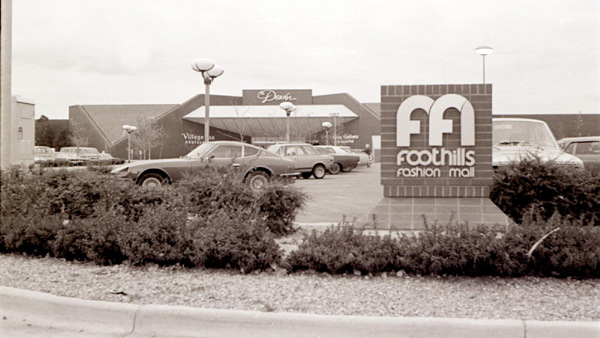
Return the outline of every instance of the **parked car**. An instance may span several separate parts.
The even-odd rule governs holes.
[[[103,152],[100,153],[100,156],[97,162],[98,164],[103,165],[116,165],[125,163],[125,159],[112,157],[112,155],[103,151]]]
[[[349,153],[359,155],[359,160],[358,167],[363,166],[370,167],[373,161],[373,158],[363,150],[353,149],[351,147],[347,146],[340,146],[339,148]]]
[[[188,174],[193,174],[212,166],[237,168],[243,172],[244,181],[254,189],[259,189],[273,179],[280,178],[289,183],[293,183],[295,178],[299,176],[294,167],[294,161],[284,158],[269,151],[252,145],[238,142],[220,141],[204,143],[186,155],[180,158],[152,160],[145,160],[128,163],[113,169],[112,173],[119,177],[133,180],[138,184],[144,187],[156,187],[168,183],[176,182]]]
[[[591,168],[595,170],[600,170],[600,136],[589,136],[585,137],[574,137],[564,138],[558,141],[561,148],[567,153],[575,156],[582,160],[584,164],[587,168]]]
[[[554,161],[560,164],[571,165],[579,167],[583,167],[583,162],[578,158],[570,154],[565,153],[559,146],[547,124],[543,121],[531,119],[513,118],[492,118],[492,124],[493,164],[494,168],[498,167],[513,161],[519,161],[521,158],[529,156],[538,156],[545,161]]]
[[[53,164],[55,159],[55,152],[53,148],[45,146],[35,146],[34,149],[34,161],[36,164],[47,165]]]
[[[95,148],[89,147],[62,147],[59,152],[56,153],[56,159],[55,161],[57,165],[83,165],[87,164],[91,161],[96,161],[100,159],[100,155],[99,151]]]
[[[297,144],[279,144],[271,145],[268,150],[294,161],[296,170],[300,173],[303,178],[307,179],[312,176],[316,179],[322,179],[331,168],[334,161],[333,156],[320,154],[312,145],[304,143]]]
[[[337,174],[341,171],[348,172],[357,167],[360,160],[360,157],[357,155],[342,149],[341,147],[325,145],[321,145],[319,146],[315,146],[316,149],[324,154],[333,155],[334,161],[329,171],[333,175]]]

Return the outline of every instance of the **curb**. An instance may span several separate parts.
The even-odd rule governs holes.
[[[522,337],[527,338],[555,338],[562,337],[595,338],[600,336],[600,322],[590,322],[499,320],[488,320],[436,318],[345,316],[333,316],[293,313],[273,313],[249,311],[194,308],[181,306],[141,305],[83,300],[0,286],[0,314],[3,318],[0,327],[13,327],[17,324],[51,329],[60,337],[66,332],[84,332],[88,336],[92,335],[135,338],[148,337],[231,337],[232,333],[241,334],[245,337],[269,338],[282,337],[364,337],[368,336],[385,337],[430,337],[467,338],[471,337],[508,338]]]

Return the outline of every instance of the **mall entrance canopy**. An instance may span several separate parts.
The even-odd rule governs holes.
[[[256,106],[252,105],[242,106],[214,106],[210,105],[210,126],[251,137],[258,140],[275,139],[285,139],[286,131],[286,113],[277,105]],[[323,131],[322,122],[334,123],[334,114],[338,125],[357,119],[359,117],[344,105],[296,105],[297,110],[290,115],[290,123],[292,131],[300,129],[305,133],[317,133]],[[204,124],[205,116],[205,107],[203,106],[186,115],[183,119],[193,122]]]

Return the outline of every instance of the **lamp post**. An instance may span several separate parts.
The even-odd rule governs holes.
[[[339,115],[339,113],[331,113],[332,118],[333,116],[334,126],[334,133],[333,137],[334,141],[334,146],[337,146],[337,118]]]
[[[131,161],[131,133],[137,130],[137,127],[128,125],[123,125],[123,127],[122,128],[127,132],[128,136],[128,163],[132,162]]]
[[[486,46],[480,46],[475,49],[475,52],[483,56],[483,84],[485,84],[485,56],[491,54],[493,51],[492,47]]]
[[[205,88],[205,123],[204,142],[209,142],[209,121],[210,115],[209,111],[210,107],[210,86],[213,80],[219,76],[223,74],[224,70],[221,66],[215,65],[213,61],[208,59],[196,59],[192,61],[191,66],[193,70],[201,73],[204,80]]]
[[[329,145],[329,130],[331,129],[332,125],[330,122],[323,122],[322,125],[326,132],[326,145]]]
[[[286,113],[287,118],[286,121],[286,143],[290,143],[290,116],[292,112],[297,110],[296,106],[289,102],[284,102],[280,104],[280,108],[283,109]]]

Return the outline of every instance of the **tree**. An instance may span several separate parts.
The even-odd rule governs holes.
[[[54,136],[50,125],[49,124],[49,120],[46,116],[42,115],[35,123],[35,145],[40,146],[44,146],[53,147],[53,140]]]
[[[141,117],[137,119],[138,129],[132,134],[131,141],[133,149],[137,149],[142,151],[142,155],[144,159],[151,159],[151,152],[152,148],[160,146],[162,149],[162,147],[166,141],[166,135],[163,128],[154,122],[154,119]]]
[[[250,108],[246,108],[243,112],[242,107],[234,106],[235,112],[237,117],[238,117],[237,121],[242,121],[241,123],[241,127],[239,126],[237,122],[235,122],[236,125],[238,130],[240,141],[240,142],[244,142],[244,136],[245,136],[244,132],[246,127],[247,127],[247,123],[244,118],[246,116],[253,117],[248,114],[247,113]]]
[[[82,147],[87,145],[89,141],[87,136],[87,132],[83,126],[73,120],[71,120],[71,129],[69,138],[72,144],[77,147],[77,148]]]

